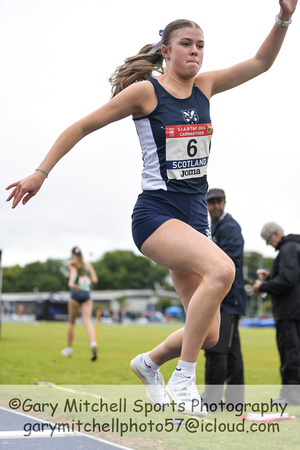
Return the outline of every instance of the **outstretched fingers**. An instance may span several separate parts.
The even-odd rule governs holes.
[[[14,197],[16,190],[15,188],[10,194],[8,198],[7,197],[6,201],[9,201]],[[16,186],[17,184],[18,183],[14,183],[6,187],[6,190],[8,190]]]
[[[22,201],[23,206],[37,193],[41,186],[44,180],[38,174],[34,174],[24,179],[16,182],[9,185],[6,189],[7,190],[14,188],[8,197],[6,202],[12,201],[12,208],[14,208]]]
[[[13,198],[12,208],[15,208],[20,201],[22,197],[22,196],[19,185],[20,182],[16,182],[6,187],[6,190],[8,190],[14,187],[15,187],[6,200],[8,202],[12,200]]]

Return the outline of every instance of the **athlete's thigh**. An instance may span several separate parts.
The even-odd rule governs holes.
[[[78,315],[80,308],[80,307],[79,303],[72,299],[69,299],[68,304],[68,309],[69,321],[72,323],[74,323]]]
[[[170,269],[177,272],[186,273],[194,275],[203,276],[214,271],[217,263],[230,261],[227,255],[215,244],[210,239],[194,229],[189,225],[176,219],[170,219],[159,227],[143,244],[141,248],[142,253],[157,263]]]
[[[91,317],[92,311],[92,300],[90,299],[81,304],[81,313],[83,320],[88,319]]]

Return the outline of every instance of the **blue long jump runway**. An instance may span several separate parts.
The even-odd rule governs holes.
[[[50,423],[22,413],[14,412],[0,406],[0,450],[25,450],[29,449],[58,450],[111,450],[116,449],[133,450],[129,448],[111,443],[102,439],[76,432],[65,432],[53,431],[46,425]],[[35,429],[39,429],[42,431],[30,431],[31,427],[35,425]]]

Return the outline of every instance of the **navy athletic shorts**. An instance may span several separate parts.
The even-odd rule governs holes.
[[[90,291],[76,290],[72,290],[71,293],[71,298],[77,302],[81,304],[90,299]]]
[[[177,193],[161,190],[156,190],[152,191],[148,190],[143,192],[139,195],[132,214],[132,233],[134,241],[139,251],[142,245],[151,234],[165,222],[171,219],[178,219],[188,224],[201,233],[209,237],[210,231],[208,221],[208,216],[206,194],[191,194]]]

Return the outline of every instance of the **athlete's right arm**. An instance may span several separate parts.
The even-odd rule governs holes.
[[[60,135],[39,166],[42,171],[37,171],[25,178],[9,185],[6,189],[8,190],[14,188],[7,199],[7,201],[12,201],[12,208],[16,207],[20,201],[25,205],[40,189],[46,177],[44,172],[49,173],[61,158],[66,154],[83,138],[87,135],[111,123],[131,115],[135,117],[143,116],[152,110],[153,99],[155,100],[152,84],[147,81],[135,83],[122,91],[102,107],[78,121],[69,127]]]
[[[78,289],[78,284],[77,286],[74,284],[77,276],[77,270],[74,265],[69,265],[70,273],[68,284],[68,285],[70,289]]]

